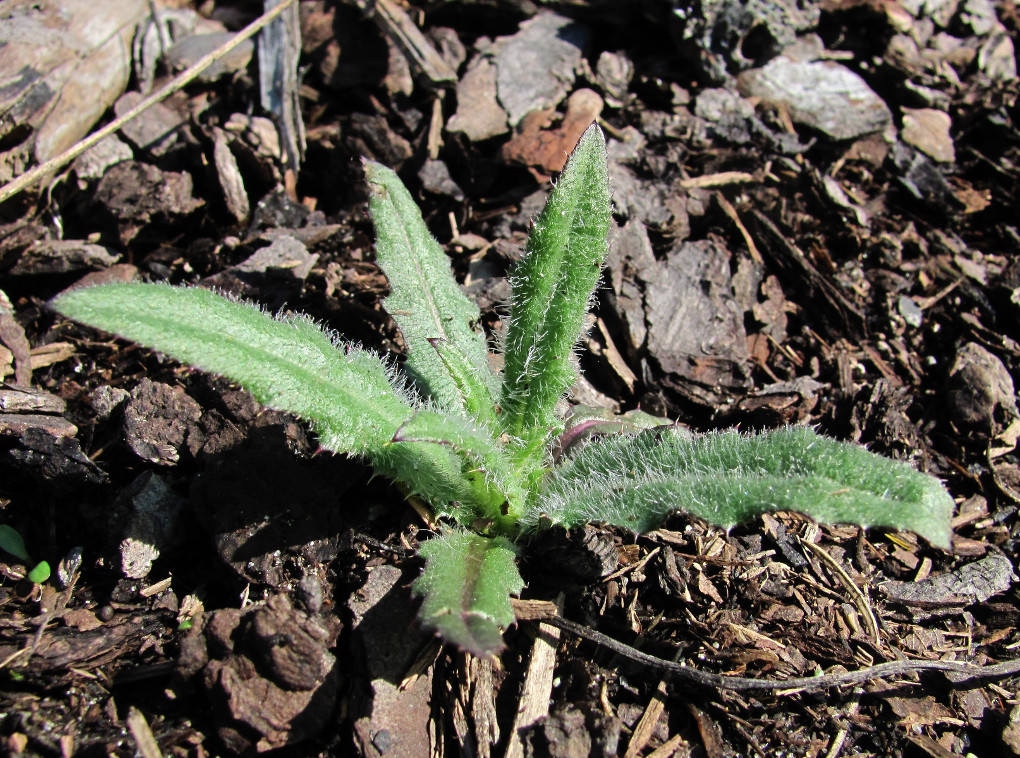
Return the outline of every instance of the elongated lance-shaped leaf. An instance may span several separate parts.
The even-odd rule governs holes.
[[[375,355],[361,349],[335,342],[307,317],[297,316],[275,319],[254,306],[230,300],[201,288],[178,288],[160,284],[129,283],[73,290],[55,299],[51,305],[61,314],[144,345],[192,366],[224,376],[242,385],[264,405],[294,413],[313,423],[324,447],[339,452],[363,453],[391,439],[398,426],[414,413],[406,401],[394,390],[384,363]]]
[[[911,466],[871,453],[861,446],[828,439],[807,428],[793,427],[749,436],[733,431],[695,436],[676,427],[663,427],[634,434],[593,439],[550,476],[534,510],[522,521],[527,529],[546,519],[569,526],[590,521],[603,521],[641,531],[654,528],[669,511],[684,510],[726,529],[768,511],[785,510],[801,512],[823,523],[849,523],[914,531],[937,546],[948,549],[951,535],[950,520],[955,503],[936,478],[914,470]]]
[[[448,258],[423,221],[420,210],[399,178],[392,170],[376,162],[365,161],[365,172],[371,191],[370,210],[377,232],[376,259],[389,281],[391,292],[383,304],[399,327],[407,345],[406,368],[422,391],[442,408],[464,410],[467,404],[492,407],[499,381],[488,363],[485,339],[471,327],[480,317],[479,309],[461,290],[453,276]],[[481,381],[471,385],[458,384],[428,340],[443,340],[462,355]],[[484,397],[464,397],[469,392],[484,392]]]
[[[107,285],[72,291],[56,298],[51,305],[64,315],[150,347],[197,368],[225,376],[250,391],[261,404],[295,414],[310,422],[327,450],[366,455],[379,472],[401,480],[440,509],[453,501],[463,502],[470,511],[472,490],[462,473],[461,459],[451,450],[435,445],[392,445],[393,434],[415,412],[408,399],[393,383],[389,370],[376,354],[336,341],[307,318],[296,315],[275,319],[251,305],[232,301],[208,290],[136,283]]]
[[[447,340],[431,339],[428,341],[436,351],[461,396],[462,406],[467,415],[479,423],[493,430],[497,428],[494,400],[489,388],[485,383],[485,377],[480,375],[468,356],[463,353],[457,346]]]
[[[502,630],[515,620],[509,597],[520,592],[524,585],[515,563],[515,549],[509,541],[501,537],[489,538],[465,532],[455,531],[422,543],[418,551],[426,560],[425,570],[413,586],[414,592],[424,598],[419,614],[423,623],[436,630],[445,639],[480,657],[497,652],[503,647]]]
[[[584,331],[585,318],[607,251],[607,238],[611,214],[605,143],[601,129],[593,123],[580,138],[545,206],[532,227],[525,255],[511,275],[512,295],[505,337],[504,377],[500,404],[503,430],[527,447],[533,435],[548,435],[558,423],[554,407],[575,380],[576,370],[571,359],[576,344]]]
[[[516,475],[511,461],[503,447],[492,437],[491,430],[462,416],[426,410],[417,412],[397,430],[393,438],[395,442],[431,443],[450,447],[464,458],[465,474],[474,483],[476,493],[473,500],[477,517],[491,523],[500,531],[515,533],[518,518],[523,511],[527,497],[520,480]]]

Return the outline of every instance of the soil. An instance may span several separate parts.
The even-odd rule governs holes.
[[[563,616],[647,653],[708,671],[777,680],[910,659],[993,664],[1018,657],[1019,417],[1014,382],[1020,362],[1020,239],[1016,216],[1020,149],[1015,52],[1020,20],[1013,2],[636,3],[451,0],[412,6],[302,1],[298,121],[261,118],[256,54],[188,86],[92,157],[0,206],[0,521],[19,530],[32,557],[54,567],[49,582],[29,583],[23,561],[0,551],[0,739],[8,755],[565,756],[1020,756],[1018,676],[964,683],[932,672],[815,691],[696,690],[581,637],[523,620],[508,630],[503,654],[483,661],[440,643],[416,625],[410,584],[422,569],[414,549],[430,528],[397,488],[356,461],[323,452],[300,420],[260,407],[238,387],[54,315],[46,301],[77,282],[148,280],[213,287],[275,310],[303,311],[342,335],[400,360],[400,335],[379,304],[388,284],[375,265],[360,158],[376,159],[400,172],[494,336],[508,291],[502,278],[520,253],[531,220],[581,130],[597,117],[609,138],[617,227],[573,396],[586,403],[671,417],[697,430],[807,424],[940,476],[958,503],[951,553],[903,532],[815,524],[795,514],[775,513],[726,532],[678,512],[645,536],[599,525],[548,532],[522,546],[523,599],[557,602]],[[197,3],[203,15],[234,31],[255,17],[251,3]],[[820,111],[810,100],[825,87],[818,65],[845,78]],[[307,142],[299,171],[286,158],[299,121]],[[170,76],[142,67],[127,88]],[[33,130],[0,136],[4,151]]]

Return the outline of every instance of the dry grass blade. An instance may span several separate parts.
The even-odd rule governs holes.
[[[859,612],[864,616],[872,642],[877,645],[881,645],[878,622],[867,597],[851,578],[844,568],[829,553],[819,546],[801,538],[800,543],[825,562],[839,578],[841,582],[850,593]]]

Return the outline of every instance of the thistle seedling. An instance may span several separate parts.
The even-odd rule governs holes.
[[[443,533],[420,547],[427,566],[414,588],[423,598],[420,617],[445,638],[480,656],[502,647],[502,628],[514,621],[509,598],[524,587],[515,562],[517,543],[530,532],[555,523],[569,527],[596,520],[640,531],[654,528],[667,513],[680,508],[726,528],[766,511],[795,510],[818,520],[913,530],[939,547],[949,547],[952,500],[938,480],[857,446],[827,439],[804,427],[757,434],[729,432],[695,435],[639,412],[615,419],[582,409],[566,420],[557,409],[576,377],[575,353],[606,255],[611,211],[604,136],[594,124],[582,136],[531,231],[525,255],[511,275],[512,294],[503,335],[503,370],[495,371],[477,324],[480,310],[460,291],[441,246],[430,236],[417,206],[394,172],[375,162],[364,163],[377,237],[376,257],[392,288],[384,304],[403,334],[407,349],[403,375],[378,355],[346,342],[300,315],[271,315],[203,289],[150,284],[113,284],[63,293],[52,304],[58,312],[238,382],[266,406],[296,414],[311,423],[323,448],[358,456],[429,504],[445,525]]]

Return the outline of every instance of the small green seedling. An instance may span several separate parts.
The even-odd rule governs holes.
[[[34,584],[43,584],[49,579],[51,572],[49,564],[45,561],[40,561],[34,565],[32,560],[28,553],[23,539],[19,532],[9,525],[4,524],[0,526],[0,549],[19,559],[27,567],[34,566],[27,572],[26,578]]]
[[[442,636],[481,656],[502,647],[502,628],[514,621],[509,597],[524,587],[515,562],[517,541],[551,523],[572,526],[595,520],[642,531],[655,527],[667,513],[680,508],[726,528],[766,511],[795,510],[819,520],[911,530],[948,549],[953,501],[938,480],[857,446],[828,439],[804,427],[757,434],[730,431],[697,436],[640,412],[613,419],[583,408],[565,420],[557,408],[576,378],[575,353],[606,255],[611,210],[604,136],[594,124],[581,137],[545,207],[533,224],[525,256],[511,275],[512,295],[502,340],[503,370],[495,370],[477,325],[480,310],[459,289],[442,248],[430,235],[415,203],[394,172],[374,162],[364,163],[377,235],[377,261],[389,279],[391,293],[384,303],[408,345],[404,377],[376,354],[342,341],[301,315],[273,316],[202,289],[150,284],[113,284],[71,291],[56,298],[52,307],[66,316],[122,336],[239,383],[266,406],[294,413],[310,422],[325,449],[357,455],[428,503],[447,525],[442,535],[420,546],[427,566],[414,588],[423,598],[420,617]]]

